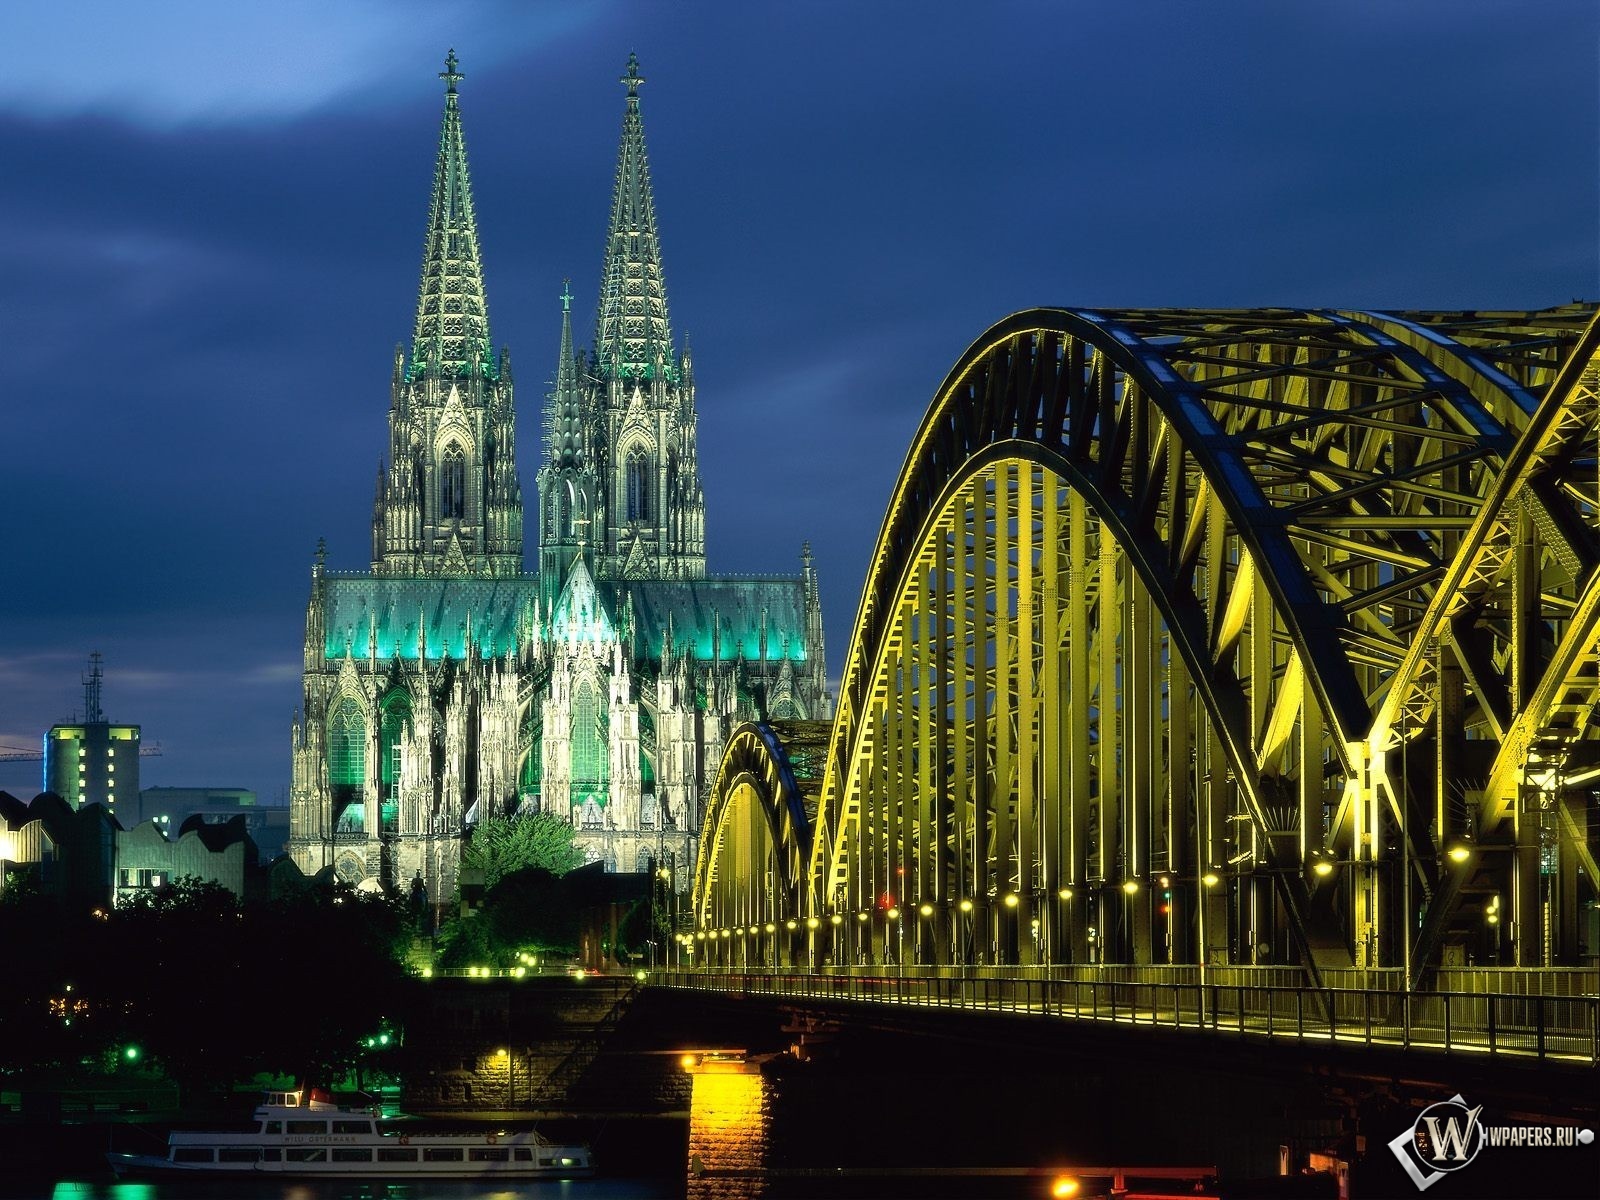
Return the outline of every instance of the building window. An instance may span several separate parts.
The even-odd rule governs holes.
[[[649,466],[647,456],[638,450],[629,454],[626,464],[626,503],[627,519],[640,521],[649,520]]]
[[[441,463],[440,493],[441,497],[440,512],[442,518],[462,518],[465,514],[465,457],[460,447],[453,442],[446,450]]]
[[[343,786],[360,787],[365,780],[365,723],[359,704],[348,696],[338,702],[328,722],[328,755],[329,783],[336,787]]]
[[[575,690],[572,698],[571,759],[570,777],[575,792],[596,791],[604,794],[609,775],[608,731],[606,714],[601,704],[593,680],[584,678]]]

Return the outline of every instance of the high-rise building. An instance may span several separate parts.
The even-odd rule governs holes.
[[[796,577],[708,576],[693,364],[672,338],[639,98],[638,60],[629,56],[622,134],[592,349],[574,349],[570,287],[561,295],[560,340],[538,480],[538,571],[525,574],[510,355],[493,347],[460,111],[457,61],[446,59],[444,115],[427,224],[420,293],[410,346],[397,349],[391,383],[388,456],[377,477],[370,571],[330,571],[319,543],[306,622],[303,711],[295,717],[289,851],[307,873],[331,866],[343,880],[404,887],[420,876],[437,902],[453,894],[462,838],[478,818],[541,809],[571,820],[587,856],[613,869],[638,870],[653,856],[692,865],[702,800],[729,730],[743,718],[825,718],[829,713],[817,576],[806,548]]]
[[[92,654],[89,674],[84,677],[85,702],[83,721],[54,724],[44,738],[44,790],[57,794],[75,810],[89,804],[101,804],[114,816],[122,810],[137,812],[140,784],[141,727],[137,725],[117,724],[106,721],[100,705],[103,677],[100,653]]]

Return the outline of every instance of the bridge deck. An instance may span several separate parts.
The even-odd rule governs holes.
[[[737,994],[1038,1015],[1040,1019],[1114,1023],[1245,1037],[1537,1060],[1554,1065],[1594,1066],[1600,1059],[1600,996],[1432,992],[1211,983],[1149,982],[980,974],[901,974],[893,970],[808,972],[749,969],[661,970],[650,977],[653,985]]]

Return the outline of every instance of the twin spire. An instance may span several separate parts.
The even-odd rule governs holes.
[[[456,85],[464,78],[452,48],[439,75],[446,83],[446,99],[426,234],[418,306],[406,376],[413,379],[431,371],[447,377],[480,374],[492,378],[495,373],[480,250]],[[625,74],[620,77],[627,95],[595,335],[596,366],[602,377],[651,378],[659,363],[667,372],[676,372],[655,211],[638,94],[644,81],[636,55],[630,53]],[[570,369],[570,335],[564,329],[561,371]],[[570,293],[563,298],[564,315],[570,310]]]
[[[652,378],[658,362],[669,372],[675,369],[659,239],[638,95],[639,86],[644,83],[636,55],[630,53],[626,72],[619,80],[628,88],[604,268],[602,274],[595,349],[598,370],[602,377]]]
[[[446,377],[479,374],[492,378],[497,371],[491,343],[481,258],[458,102],[457,84],[464,78],[452,49],[439,76],[446,84],[446,99],[424,248],[420,291],[410,358],[405,372],[408,379],[432,372]]]

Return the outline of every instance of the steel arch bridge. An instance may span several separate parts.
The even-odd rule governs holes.
[[[798,786],[781,732],[751,725],[732,739],[705,810],[687,950],[709,964],[1298,964],[1314,986],[1335,968],[1399,968],[1413,987],[1439,965],[1593,965],[1597,942],[1595,853],[1600,832],[1600,592],[1596,444],[1600,333],[1589,304],[1525,314],[1043,309],[1015,314],[986,331],[948,372],[908,452],[870,563],[823,762]]]

